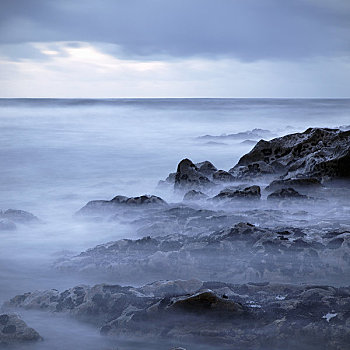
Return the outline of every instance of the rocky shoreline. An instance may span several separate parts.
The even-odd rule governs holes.
[[[350,349],[350,207],[348,199],[350,194],[350,130],[311,128],[302,133],[293,134],[267,141],[261,140],[228,171],[218,169],[209,161],[195,163],[186,158],[179,163],[176,171],[159,183],[158,189],[170,188],[183,200],[169,203],[157,195],[144,195],[136,197],[116,196],[109,200],[94,200],[88,203],[75,214],[75,220],[101,222],[127,224],[137,233],[138,239],[121,239],[102,244],[75,255],[60,257],[52,268],[63,273],[96,274],[115,280],[115,284],[82,285],[63,291],[51,290],[31,292],[17,296],[4,304],[4,311],[22,308],[65,313],[98,327],[102,334],[157,339],[170,338],[180,342],[199,342],[218,345],[223,348],[256,349]],[[0,343],[23,341],[29,333],[32,340],[41,340],[40,336],[15,317],[5,314],[0,316],[0,324],[4,326],[0,333]],[[21,225],[41,221],[32,214],[17,210],[9,210],[0,213],[0,230],[15,230],[17,222]],[[8,332],[7,324],[1,321],[21,325]],[[120,281],[137,287],[119,285]]]

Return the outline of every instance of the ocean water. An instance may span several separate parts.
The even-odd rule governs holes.
[[[96,245],[121,238],[134,238],[137,234],[121,224],[112,230],[103,223],[82,223],[73,219],[73,214],[89,201],[95,199],[111,199],[117,194],[131,196],[146,194],[157,194],[169,201],[175,200],[172,193],[161,191],[157,186],[158,181],[175,171],[178,162],[186,157],[195,162],[210,160],[217,168],[227,170],[236,164],[240,157],[253,147],[252,143],[244,143],[246,137],[238,138],[217,137],[210,140],[198,137],[205,135],[235,134],[257,128],[270,131],[267,138],[305,130],[310,127],[337,127],[350,124],[350,99],[127,99],[0,99],[0,210],[11,208],[29,211],[41,219],[42,224],[33,226],[19,226],[16,231],[0,231],[0,303],[17,294],[32,290],[52,288],[63,289],[82,283],[115,282],[111,281],[100,281],[96,275],[89,280],[80,276],[61,276],[52,274],[49,267],[62,251],[78,252]],[[45,325],[36,314],[32,318],[33,324]]]

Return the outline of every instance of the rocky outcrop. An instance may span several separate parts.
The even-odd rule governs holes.
[[[111,200],[94,200],[89,202],[82,208],[76,213],[79,215],[86,215],[100,213],[112,213],[118,211],[118,209],[125,207],[130,208],[143,208],[148,207],[155,208],[167,206],[167,203],[161,198],[157,196],[151,195],[144,195],[136,197],[129,197],[118,195]]]
[[[268,174],[272,175],[276,177],[280,175],[285,179],[291,179],[301,177],[308,178],[312,177],[321,180],[326,180],[334,178],[350,178],[350,131],[342,131],[338,129],[316,128],[309,128],[305,132],[287,135],[283,137],[273,139],[269,141],[260,140],[252,151],[242,157],[236,166],[229,170],[235,178],[242,179],[252,178]]]
[[[349,263],[350,233],[343,230],[334,230],[315,228],[311,231],[291,227],[281,227],[273,229],[260,227],[247,223],[240,223],[231,227],[227,227],[209,234],[200,233],[193,236],[178,234],[170,234],[166,236],[153,238],[147,237],[137,240],[123,240],[107,243],[88,250],[72,258],[64,258],[56,262],[55,267],[62,271],[78,271],[84,273],[97,272],[101,275],[116,275],[124,281],[136,282],[167,278],[176,279],[186,279],[190,278],[209,279],[214,276],[218,279],[228,281],[254,281],[271,280],[285,282],[295,282],[326,281],[342,279],[350,273]]]
[[[259,283],[233,284],[222,282],[203,282],[196,280],[178,280],[176,281],[160,281],[139,288],[104,284],[92,286],[78,286],[62,292],[55,290],[27,293],[16,297],[7,302],[7,307],[20,307],[58,312],[68,312],[73,316],[99,327],[102,334],[109,335],[140,337],[141,339],[150,338],[154,340],[171,339],[184,342],[191,341],[219,346],[233,345],[241,349],[266,349],[267,344],[272,348],[294,349],[302,344],[306,349],[336,350],[348,348],[350,329],[350,287],[335,287],[326,285]]]
[[[41,336],[34,329],[27,326],[27,324],[16,315],[12,314],[6,314],[0,314],[0,346],[9,346],[14,345],[25,342],[30,342],[42,340]]]
[[[242,189],[237,189],[227,188],[223,190],[217,195],[213,198],[214,200],[241,199],[260,199],[261,197],[261,191],[260,187],[255,185],[256,186],[252,186],[246,187]]]

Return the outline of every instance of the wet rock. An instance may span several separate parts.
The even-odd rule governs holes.
[[[41,336],[32,328],[28,327],[26,323],[20,319],[17,315],[11,314],[0,314],[0,346],[14,345],[25,342],[30,342],[42,340]]]
[[[211,182],[207,176],[199,170],[199,169],[191,160],[187,159],[183,159],[178,165],[175,180],[174,189],[200,189],[207,186],[210,186]],[[207,169],[207,167],[204,168]]]
[[[193,190],[189,190],[184,196],[183,201],[195,201],[204,200],[208,198],[208,196],[207,195],[200,191]]]
[[[260,176],[266,174],[278,174],[283,175],[283,179],[292,179],[300,177],[313,178],[324,180],[335,178],[350,178],[350,131],[342,131],[338,129],[316,128],[309,128],[305,132],[292,134],[266,141],[263,140],[259,141],[252,151],[242,157],[236,166],[229,170],[238,179]]]
[[[272,200],[291,199],[305,199],[309,198],[305,195],[303,195],[298,192],[292,188],[283,188],[279,190],[277,190],[269,195],[267,198],[268,200]]]

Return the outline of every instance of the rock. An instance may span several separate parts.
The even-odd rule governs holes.
[[[109,214],[113,212],[116,212],[119,208],[124,207],[136,208],[143,207],[163,207],[168,205],[162,198],[152,195],[144,195],[137,197],[129,197],[118,195],[111,200],[94,200],[89,202],[82,208],[77,212],[77,215],[86,215],[98,213],[102,214],[104,213]]]
[[[223,170],[219,170],[212,174],[212,176],[214,181],[223,182],[230,182],[234,181],[234,177],[228,172]]]
[[[293,179],[279,180],[275,180],[270,183],[265,189],[268,191],[274,191],[279,190],[285,188],[289,188],[291,187],[299,189],[316,189],[322,187],[321,183],[318,179],[314,178],[295,178]]]
[[[322,180],[326,180],[336,178],[350,178],[350,131],[342,131],[338,129],[316,128],[309,128],[305,132],[292,134],[266,141],[263,140],[259,141],[252,151],[242,157],[236,166],[229,170],[237,179],[250,178],[267,174],[283,175],[283,179],[292,179],[300,177],[315,178]]]
[[[204,161],[202,162],[194,164],[197,166],[199,172],[205,175],[210,177],[211,176],[217,171],[217,169],[211,162],[207,161]]]
[[[233,190],[229,188],[222,190],[219,194],[212,198],[216,200],[218,199],[222,200],[223,199],[260,199],[261,197],[261,190],[259,186],[253,185],[255,186],[250,186],[245,188],[241,190],[237,189],[238,190]]]
[[[202,173],[199,169],[191,160],[187,159],[183,159],[178,165],[175,180],[174,189],[200,189],[204,187],[210,186],[212,184],[208,177]],[[205,169],[208,169],[207,165],[205,165]]]
[[[298,192],[292,188],[283,188],[281,189],[276,191],[270,194],[267,198],[268,200],[272,200],[291,199],[305,199],[309,198],[305,195],[303,195]]]
[[[228,299],[217,296],[213,291],[209,290],[205,290],[189,296],[179,297],[171,299],[168,309],[175,310],[198,313],[201,314],[211,312],[219,313],[221,317],[225,316],[227,314],[242,314],[243,310],[242,306]]]
[[[41,336],[34,329],[27,326],[27,324],[16,315],[12,314],[0,314],[0,346],[7,346],[14,345],[20,343],[26,342],[30,342],[42,340]]]
[[[15,228],[17,228],[15,223],[7,219],[0,219],[0,231],[12,231],[17,229]]]
[[[184,196],[183,201],[193,201],[204,200],[208,198],[209,197],[205,194],[199,191],[193,190],[189,190]]]
[[[336,350],[348,348],[350,327],[349,318],[349,306],[350,288],[325,285],[271,283],[267,282],[242,284],[210,281],[206,282],[195,281],[195,285],[202,289],[194,292],[192,288],[185,290],[174,290],[179,295],[172,295],[173,290],[155,295],[145,294],[146,286],[138,287],[112,285],[78,286],[62,292],[52,291],[27,293],[16,297],[7,304],[26,308],[64,312],[92,324],[100,329],[102,334],[145,339],[147,337],[160,342],[165,339],[172,342],[180,340],[185,343],[194,342],[198,344],[212,344],[217,348],[225,348],[234,344],[238,348],[266,349],[267,343],[270,348],[277,349],[283,346],[287,349],[295,349],[294,339],[298,338],[298,345],[305,344],[308,349]],[[191,286],[193,282],[182,281],[183,286]],[[6,326],[1,324],[8,321],[0,317],[0,328]],[[5,335],[14,331],[11,327],[6,329]],[[162,286],[165,281],[159,281],[152,284]],[[166,281],[171,285],[177,285],[176,281]]]
[[[39,220],[37,217],[30,213],[22,210],[9,209],[3,212],[0,212],[0,218],[2,218],[11,221],[15,223],[26,223],[39,222]]]

